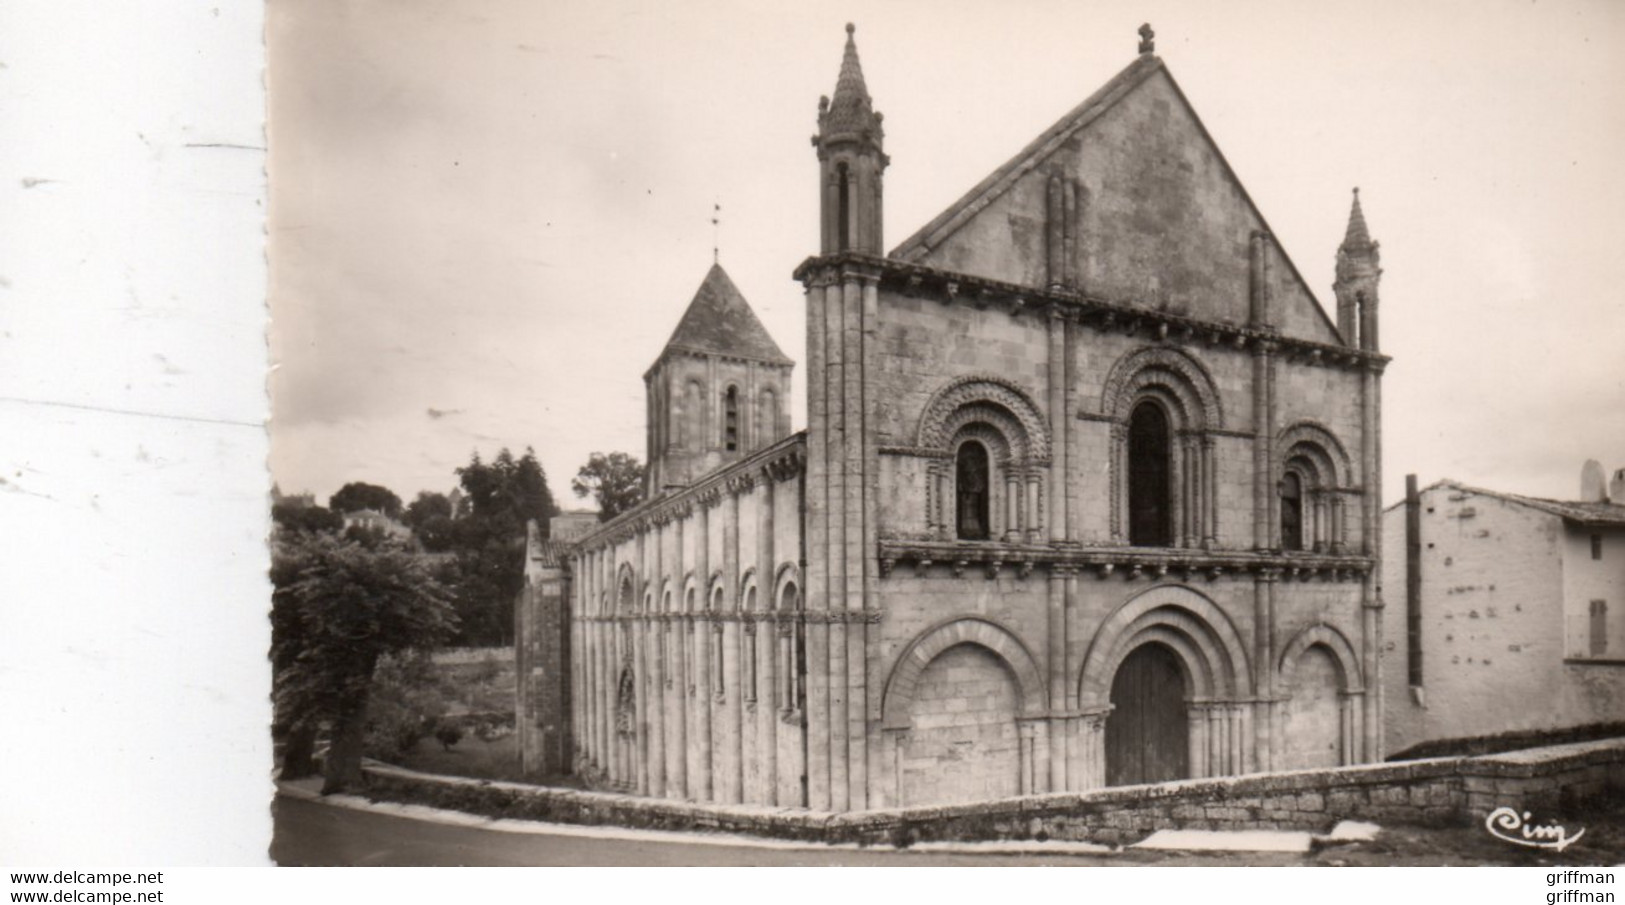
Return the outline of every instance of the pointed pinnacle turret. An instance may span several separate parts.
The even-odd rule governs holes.
[[[1334,291],[1338,301],[1338,329],[1346,344],[1370,351],[1377,351],[1377,322],[1378,288],[1381,276],[1379,244],[1371,239],[1359,198],[1359,191],[1356,187],[1345,237],[1336,254]]]
[[[867,90],[854,38],[855,25],[847,23],[847,39],[833,99],[826,104],[821,103],[819,122],[821,134],[826,137],[844,134],[864,135],[869,133],[878,140],[882,116],[873,110],[872,100]]]
[[[1360,203],[1358,186],[1353,191],[1353,199],[1351,211],[1345,237],[1341,247],[1345,250],[1352,251],[1367,248],[1373,245]]]

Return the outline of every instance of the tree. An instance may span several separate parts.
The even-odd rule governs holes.
[[[274,502],[272,508],[273,523],[279,528],[291,531],[313,532],[326,531],[337,531],[343,528],[343,520],[341,516],[329,509],[312,505],[305,505],[289,502]]]
[[[411,529],[424,550],[435,553],[446,552],[452,549],[456,541],[456,535],[451,501],[445,494],[425,491],[419,493],[414,501],[407,506],[401,520]]]
[[[557,512],[544,471],[530,448],[517,459],[505,448],[488,464],[475,452],[467,466],[457,469],[462,490],[468,498],[468,516],[445,524],[449,549],[455,550],[457,563],[456,604],[462,627],[456,642],[471,645],[504,645],[512,643],[512,606],[523,584],[523,555],[527,521],[537,520],[545,535],[549,519]],[[423,537],[426,548],[430,548],[429,540]]]
[[[328,534],[289,533],[276,541],[273,557],[273,634],[274,698],[280,726],[293,735],[312,739],[318,722],[330,722],[331,740],[325,769],[324,794],[352,789],[363,782],[360,765],[368,699],[377,663],[385,655],[435,647],[457,627],[449,591],[433,576],[429,562],[399,545],[385,542],[373,548]]]
[[[483,464],[477,452],[473,454],[469,465],[457,469],[462,489],[469,499],[472,517],[500,524],[523,535],[526,521],[536,519],[546,531],[546,523],[557,511],[544,471],[533,450],[527,447],[523,457],[515,459],[505,447],[490,464]]]
[[[352,482],[345,485],[329,499],[329,508],[337,512],[347,513],[370,509],[380,512],[392,519],[397,518],[401,514],[402,504],[400,498],[387,488],[362,482]]]
[[[407,506],[401,518],[402,523],[415,530],[431,519],[439,517],[450,519],[453,515],[450,500],[443,494],[422,490],[411,504]]]
[[[620,452],[613,452],[607,455],[594,452],[572,481],[572,489],[579,498],[593,494],[599,506],[599,520],[606,521],[635,506],[642,500],[645,469],[636,457]]]

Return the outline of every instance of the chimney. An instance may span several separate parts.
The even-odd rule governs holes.
[[[1608,498],[1602,467],[1597,460],[1589,459],[1583,464],[1581,476],[1580,502],[1590,503],[1601,502],[1607,502]]]
[[[1609,485],[1609,499],[1616,505],[1625,506],[1625,467],[1615,471]]]
[[[1422,574],[1421,501],[1416,474],[1410,474],[1405,477],[1406,553],[1406,619],[1408,684],[1413,690],[1413,699],[1420,705],[1421,699],[1415,692],[1423,686],[1422,628]]]

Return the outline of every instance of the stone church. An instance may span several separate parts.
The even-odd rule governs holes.
[[[1378,256],[1356,194],[1336,266],[1336,320],[1328,317],[1211,139],[1143,27],[1139,54],[1125,69],[889,253],[882,239],[884,136],[849,27],[833,97],[819,100],[815,160],[821,197],[821,248],[794,271],[805,290],[807,430],[791,433],[788,410],[792,365],[720,266],[707,274],[667,346],[646,373],[648,501],[570,542],[531,540],[519,614],[520,731],[527,770],[573,770],[598,787],[673,799],[855,811],[1371,761],[1381,758],[1379,533],[1380,379],[1388,359],[1378,351]]]

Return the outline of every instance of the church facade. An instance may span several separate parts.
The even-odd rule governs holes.
[[[572,768],[602,786],[656,797],[853,811],[1380,760],[1380,380],[1387,358],[1378,351],[1378,254],[1356,196],[1337,261],[1336,320],[1326,315],[1219,152],[1142,29],[1141,53],[1123,71],[889,254],[882,243],[884,128],[866,87],[850,28],[833,98],[820,101],[815,145],[822,209],[821,249],[794,271],[806,291],[807,429],[789,432],[789,363],[720,268],[712,268],[666,349],[648,373],[649,500],[569,544],[532,540],[519,631],[521,744],[528,769]]]

